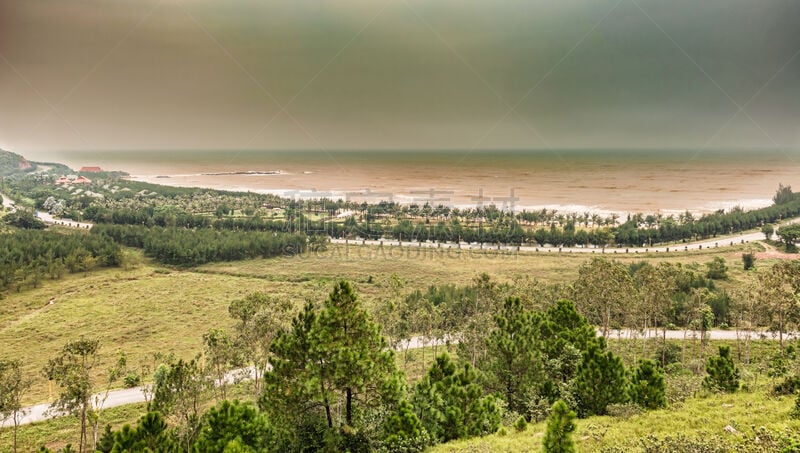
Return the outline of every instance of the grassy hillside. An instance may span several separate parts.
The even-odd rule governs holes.
[[[577,269],[588,257],[584,255],[511,255],[488,252],[437,253],[428,251],[332,246],[328,251],[317,254],[207,265],[196,269],[173,270],[151,264],[136,252],[129,251],[129,261],[141,263],[130,267],[69,275],[60,281],[45,280],[39,288],[9,294],[0,303],[0,358],[17,358],[25,361],[25,369],[37,378],[27,401],[40,402],[47,398],[47,384],[38,372],[67,340],[81,336],[98,337],[102,342],[98,373],[108,368],[120,348],[129,355],[131,364],[147,363],[153,351],[174,352],[182,357],[191,357],[201,350],[201,336],[208,328],[233,325],[226,309],[230,302],[252,291],[263,291],[278,297],[285,297],[299,305],[306,300],[324,301],[334,280],[345,278],[354,282],[362,299],[371,307],[391,296],[390,277],[395,274],[405,281],[405,290],[424,289],[433,284],[467,284],[481,272],[487,272],[501,282],[524,276],[555,282],[568,282],[577,277]],[[622,262],[631,263],[642,259],[703,264],[716,255],[713,250],[672,255],[616,256]],[[732,277],[725,285],[736,285],[743,272],[738,261],[744,247],[723,249]],[[757,265],[766,267],[770,263],[763,259]],[[52,297],[55,304],[47,305]]]
[[[622,452],[705,451],[779,451],[783,442],[778,433],[791,433],[796,437],[800,432],[800,421],[793,420],[788,416],[794,404],[794,397],[767,397],[765,387],[761,387],[749,393],[703,395],[665,409],[647,412],[626,417],[593,417],[577,421],[577,429],[573,436],[579,452]],[[517,432],[511,427],[505,428],[507,435],[498,434],[440,445],[432,449],[432,453],[483,452],[540,452],[546,422],[531,425],[523,432]],[[725,431],[729,425],[735,432]]]

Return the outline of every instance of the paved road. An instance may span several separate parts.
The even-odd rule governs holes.
[[[89,229],[94,226],[92,223],[82,222],[75,221],[71,219],[56,219],[49,213],[40,211],[36,211],[36,216],[43,222],[47,224],[57,225],[61,225],[69,227],[85,229]]]
[[[338,244],[385,246],[397,246],[413,248],[427,248],[443,250],[484,250],[507,251],[527,253],[571,253],[594,254],[628,254],[653,253],[669,253],[693,250],[709,249],[747,243],[766,239],[763,234],[759,232],[727,237],[723,239],[709,240],[687,244],[651,247],[613,247],[602,248],[594,247],[564,247],[504,246],[481,244],[466,244],[422,242],[414,242],[390,240],[348,240],[331,238],[331,243]]]
[[[695,250],[710,249],[765,240],[765,235],[760,232],[752,232],[683,244],[675,244],[667,246],[645,247],[609,247],[604,249],[596,247],[563,247],[505,246],[472,243],[468,244],[402,241],[392,240],[337,239],[331,238],[331,243],[339,244],[385,246],[397,246],[413,248],[430,248],[444,250],[487,250],[512,251],[528,253],[558,253],[611,254],[634,254],[655,252],[660,253],[668,253]],[[795,218],[783,224],[786,225],[800,222],[800,218]]]

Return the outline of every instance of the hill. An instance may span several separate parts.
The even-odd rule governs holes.
[[[12,152],[0,149],[0,176],[9,176],[15,174],[33,171],[36,169],[36,164],[32,163],[22,156]]]

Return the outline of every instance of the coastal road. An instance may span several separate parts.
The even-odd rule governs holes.
[[[632,254],[655,253],[669,253],[685,251],[709,249],[731,246],[763,240],[766,238],[763,233],[758,232],[726,237],[719,239],[667,246],[647,247],[559,247],[547,246],[543,247],[525,246],[512,246],[481,244],[474,243],[468,244],[399,241],[393,240],[366,240],[360,239],[350,240],[331,238],[331,242],[335,244],[385,246],[396,246],[412,248],[424,248],[446,250],[465,250],[506,251],[526,253],[571,253],[594,254]]]
[[[36,217],[46,224],[57,225],[83,229],[90,229],[93,227],[93,223],[81,222],[75,221],[71,219],[56,219],[49,213],[40,211],[36,211]]]
[[[595,254],[631,254],[654,253],[669,253],[685,251],[711,249],[765,240],[765,235],[759,231],[682,244],[675,244],[667,246],[645,247],[609,247],[605,248],[595,247],[561,247],[507,246],[472,243],[445,243],[386,240],[342,239],[330,238],[331,243],[353,245],[392,246],[415,248],[424,248],[444,250],[468,250],[505,251],[529,253],[572,253]],[[800,222],[800,218],[796,218],[782,224],[785,225],[792,224]]]
[[[91,400],[96,401],[102,401],[105,396],[104,409],[125,405],[145,402],[144,386],[135,388],[114,390],[97,394]],[[61,415],[48,413],[49,403],[43,403],[25,408],[25,415],[21,418],[20,425],[24,425],[57,417]],[[711,340],[734,340],[738,338],[744,340],[748,332],[737,332],[733,330],[712,330],[707,332],[707,338]],[[691,340],[700,338],[700,331],[668,330],[665,338],[672,340]],[[416,349],[425,346],[433,346],[434,340],[426,341],[421,337],[414,337],[398,346],[395,350]],[[252,378],[253,368],[232,370],[226,376],[226,382],[231,383]],[[642,339],[642,332],[627,330],[612,330],[609,334],[609,339]],[[777,340],[777,333],[771,332],[749,332],[750,340]],[[661,338],[664,332],[651,330],[647,332],[647,338]],[[784,340],[800,338],[800,332],[789,332],[784,335]],[[0,424],[0,428],[8,427],[12,425],[11,419]],[[456,339],[449,339],[451,344],[457,343]],[[443,341],[439,340],[437,344],[442,345]],[[597,335],[601,335],[599,329]]]

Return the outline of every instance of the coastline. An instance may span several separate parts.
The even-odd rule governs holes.
[[[768,206],[779,184],[800,187],[800,152],[789,154],[778,151],[673,150],[658,152],[650,150],[586,151],[566,150],[555,154],[541,150],[519,151],[402,151],[392,152],[340,151],[327,152],[315,151],[222,150],[218,151],[197,151],[64,152],[56,159],[77,166],[96,165],[109,170],[125,170],[134,180],[170,186],[265,193],[303,200],[326,198],[367,202],[392,201],[403,205],[418,204],[444,205],[454,208],[473,208],[493,204],[499,209],[522,211],[557,210],[560,214],[587,213],[605,216],[615,215],[624,220],[630,214],[677,216],[689,211],[695,216],[738,207],[747,210]]]
[[[765,197],[749,198],[705,201],[702,205],[687,206],[683,208],[667,207],[639,210],[621,209],[597,204],[587,205],[573,202],[561,203],[548,202],[534,203],[521,197],[511,203],[508,196],[483,196],[484,200],[476,201],[467,199],[476,197],[452,189],[434,190],[408,189],[395,192],[367,189],[312,188],[308,189],[274,187],[270,188],[262,188],[240,181],[232,182],[223,178],[232,176],[249,177],[269,177],[291,175],[278,169],[273,171],[239,171],[208,173],[164,175],[152,175],[132,174],[127,178],[134,181],[177,187],[195,187],[236,192],[249,192],[274,195],[299,201],[311,201],[326,198],[336,200],[340,199],[358,202],[378,203],[382,201],[396,202],[401,205],[422,204],[428,202],[433,206],[443,205],[450,208],[467,209],[493,205],[499,209],[512,210],[516,212],[550,210],[564,215],[588,213],[605,217],[615,215],[623,219],[630,214],[678,216],[688,211],[693,215],[701,215],[715,212],[721,209],[727,211],[738,207],[746,211],[766,207],[772,204],[772,199]],[[217,181],[211,181],[215,177],[224,177]]]

